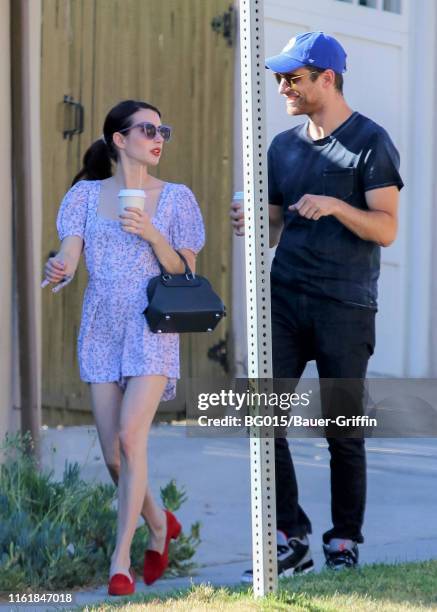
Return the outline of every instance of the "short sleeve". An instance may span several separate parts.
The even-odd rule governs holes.
[[[372,138],[369,145],[366,149],[362,169],[362,175],[364,191],[390,186],[397,186],[400,191],[403,186],[403,182],[399,172],[400,160],[399,153],[388,135],[385,131],[382,130],[376,134]]]
[[[276,168],[274,146],[273,141],[268,150],[267,158],[268,164],[268,186],[269,204],[274,205],[283,206],[283,197],[281,191],[279,190],[278,183],[276,179]]]
[[[59,238],[61,242],[67,236],[75,235],[84,238],[88,206],[88,181],[83,180],[76,183],[65,195],[62,201],[58,212],[56,224]]]
[[[191,250],[196,254],[203,248],[205,241],[205,232],[203,220],[200,208],[191,190],[182,184],[176,192],[173,208],[173,216],[171,224],[171,241],[174,249],[181,249],[185,248]]]

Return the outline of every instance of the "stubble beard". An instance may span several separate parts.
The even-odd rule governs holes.
[[[291,116],[295,116],[299,115],[306,114],[305,108],[306,106],[306,102],[305,98],[301,97],[296,98],[293,104],[288,101],[290,100],[287,96],[286,103],[286,109],[287,113]]]

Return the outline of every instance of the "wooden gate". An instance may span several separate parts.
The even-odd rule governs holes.
[[[229,10],[229,0],[57,0],[43,0],[42,48],[42,144],[44,213],[42,263],[51,251],[59,248],[55,224],[56,215],[61,199],[81,165],[82,156],[91,142],[101,134],[104,117],[110,108],[122,99],[142,99],[160,107],[164,121],[174,126],[174,136],[157,171],[157,176],[191,186],[200,204],[206,224],[207,244],[198,259],[198,272],[207,275],[223,298],[230,313],[231,239],[227,210],[231,195],[232,169],[233,49],[220,32],[213,31],[211,21]],[[78,411],[90,411],[89,387],[80,381],[77,361],[76,342],[79,327],[83,292],[88,279],[83,261],[73,282],[56,296],[48,290],[43,292],[43,404],[46,422],[53,409],[65,409],[63,423],[77,422]],[[211,348],[226,340],[232,326],[229,316],[213,334],[200,334],[183,337],[181,345],[181,377],[205,377],[222,375],[222,365],[208,357]],[[84,108],[84,124],[82,133],[64,137],[64,131],[74,128],[81,115],[77,102]],[[185,408],[174,402],[166,402],[160,408],[172,412]]]

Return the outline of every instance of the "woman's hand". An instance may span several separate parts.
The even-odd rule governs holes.
[[[135,234],[152,244],[156,239],[159,232],[152,224],[150,216],[145,212],[133,207],[126,207],[124,214],[120,214],[122,229],[127,232]]]
[[[45,279],[52,283],[56,283],[62,280],[67,276],[73,276],[75,272],[75,268],[74,264],[69,257],[59,253],[54,256],[49,258],[46,263],[44,269]]]
[[[75,274],[80,258],[84,246],[84,242],[83,238],[77,235],[69,235],[62,240],[60,250],[48,259],[44,267],[45,278],[41,285],[42,289],[50,283],[56,283],[56,286],[52,289],[53,293],[58,291],[72,280]]]
[[[73,277],[75,272],[75,267],[71,259],[59,253],[48,259],[44,267],[44,280],[41,287],[46,287],[49,283],[58,283],[62,281],[67,277]]]

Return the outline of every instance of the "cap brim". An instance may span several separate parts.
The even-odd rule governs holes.
[[[305,64],[285,54],[280,54],[265,59],[265,66],[275,72],[282,73],[288,73],[305,66]]]

